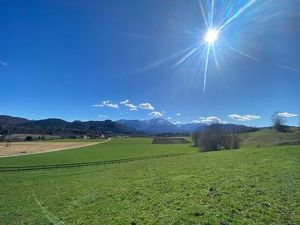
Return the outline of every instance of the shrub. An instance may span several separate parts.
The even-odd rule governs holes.
[[[201,150],[206,151],[215,151],[223,149],[239,149],[242,141],[239,134],[235,132],[226,133],[222,128],[222,124],[214,124],[209,126],[200,133],[194,133],[192,137],[194,142]]]
[[[224,143],[224,133],[221,128],[220,124],[213,124],[209,126],[200,134],[199,141],[199,145],[198,145],[202,150],[207,151],[216,151],[222,149],[222,147]]]
[[[23,141],[33,141],[33,137],[31,136],[26,136],[25,140]]]

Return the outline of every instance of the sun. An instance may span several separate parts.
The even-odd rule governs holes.
[[[207,31],[204,38],[205,42],[206,42],[211,45],[212,44],[214,44],[217,40],[219,36],[219,31],[215,29],[211,29]]]

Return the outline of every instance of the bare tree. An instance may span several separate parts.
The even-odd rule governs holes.
[[[231,132],[231,133],[225,135],[224,139],[224,143],[223,145],[225,149],[239,149],[241,144],[242,139],[241,139],[239,134],[235,132]]]
[[[209,126],[208,126],[202,131],[193,133],[192,137],[195,144],[195,146],[197,146],[203,151],[216,151],[224,149],[239,149],[241,144],[242,140],[237,132],[234,131],[226,132],[222,124],[213,124]]]
[[[281,114],[280,116],[280,112],[276,112],[272,115],[271,119],[273,126],[276,130],[281,132],[285,131],[285,122],[286,122],[284,117]]]
[[[221,127],[220,124],[213,124],[209,126],[205,129],[205,130],[201,132],[199,139],[199,147],[204,151],[216,151],[222,149],[222,148],[224,141],[224,132],[223,132]]]

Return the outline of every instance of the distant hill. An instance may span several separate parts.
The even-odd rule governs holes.
[[[195,131],[201,131],[207,127],[209,125],[202,123],[191,123],[175,125],[168,121],[164,119],[160,118],[153,118],[155,119],[147,120],[122,120],[116,121],[123,124],[128,127],[130,127],[142,132],[154,134],[165,133],[187,133],[185,132],[191,133]],[[222,129],[226,132],[234,131],[237,132],[248,132],[255,131],[258,129],[256,128],[248,127],[243,125],[229,124],[221,124]]]
[[[228,132],[246,133],[250,132],[254,132],[259,130],[259,128],[255,128],[246,126],[244,125],[228,124],[221,124],[221,128],[222,126],[223,131]]]
[[[127,127],[120,123],[109,120],[101,121],[89,121],[85,122],[79,121],[69,122],[59,119],[53,118],[41,120],[29,120],[22,118],[6,116],[0,116],[0,134],[5,134],[9,130],[9,133],[36,134],[61,135],[99,135],[104,134],[108,135],[121,134],[138,134],[139,132],[132,128]]]
[[[236,132],[240,133],[257,131],[259,129],[250,127],[244,125],[228,124],[220,124],[220,127],[226,132]],[[188,123],[186,124],[182,124],[178,125],[178,128],[183,132],[191,132],[189,133],[196,131],[200,132],[205,129],[208,125],[209,124],[199,123]]]
[[[190,132],[190,133],[195,131],[199,131],[205,128],[206,126],[207,128],[207,124],[203,123],[187,123],[185,124],[178,124],[177,127],[183,132]]]
[[[0,115],[0,125],[13,125],[25,123],[31,121],[29,120],[24,118],[16,117],[9,116],[5,115]]]

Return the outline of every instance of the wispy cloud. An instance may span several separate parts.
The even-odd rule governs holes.
[[[127,108],[131,111],[137,111],[138,109],[138,107],[136,105],[129,103],[124,105],[127,107],[129,107]]]
[[[278,64],[276,65],[282,69],[288,70],[294,72],[300,73],[300,69],[298,68],[296,68],[284,65],[280,64]]]
[[[113,109],[118,109],[119,108],[118,104],[115,104],[108,100],[106,101],[101,102],[104,104],[102,105],[105,105],[106,107],[115,108]]]
[[[297,117],[298,115],[293,113],[283,112],[279,112],[278,114],[279,116],[288,118],[293,117]]]
[[[124,105],[129,103],[129,100],[127,99],[122,101],[121,100],[120,104]]]
[[[193,120],[192,123],[198,124],[203,123],[199,120]]]
[[[102,101],[102,103],[98,104],[98,103],[93,105],[93,107],[107,107],[117,109],[119,108],[118,104],[111,103],[113,102],[109,100],[105,100],[107,101]]]
[[[108,100],[106,101],[104,101],[102,102],[104,106],[112,108],[119,108],[118,104],[115,104]]]
[[[176,116],[181,116],[181,113],[177,113]]]
[[[104,107],[104,105],[100,103],[98,105],[98,103],[91,106],[96,107]]]
[[[141,103],[139,106],[140,109],[147,110],[154,110],[155,108],[149,103]]]
[[[153,111],[149,113],[150,116],[157,117],[161,117],[164,115],[160,112],[156,111]]]
[[[97,117],[102,118],[107,118],[109,116],[104,115],[100,115]]]
[[[223,121],[223,120],[215,116],[210,116],[206,117],[199,117],[199,122],[201,123],[212,124],[216,123],[225,124],[227,123],[227,121]]]
[[[250,121],[254,120],[261,119],[261,116],[255,115],[248,115],[250,114],[246,115],[232,114],[230,115],[228,115],[228,117],[234,120],[241,121]]]
[[[120,104],[123,105],[129,109],[127,110],[133,111],[137,111],[138,110],[138,106],[135,105],[131,103],[128,102],[131,102],[127,99],[122,101],[121,100]]]
[[[184,124],[180,121],[175,121],[177,122],[172,123],[176,125]]]
[[[0,59],[0,64],[3,66],[7,67],[8,65],[8,63],[1,60]]]

